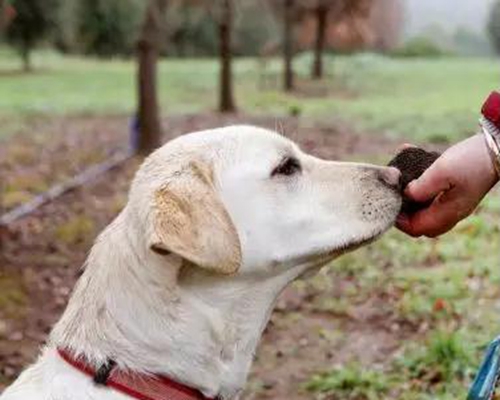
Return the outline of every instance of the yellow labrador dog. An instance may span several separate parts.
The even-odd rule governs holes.
[[[308,272],[314,272],[337,257],[376,238],[393,225],[401,204],[399,189],[400,173],[396,169],[360,164],[325,161],[303,153],[294,143],[275,133],[251,126],[234,126],[190,134],[171,141],[147,158],[133,180],[127,206],[97,239],[65,312],[53,330],[48,343],[37,363],[29,368],[0,396],[1,400],[146,400],[237,399],[243,388],[261,335],[280,292],[295,279]]]

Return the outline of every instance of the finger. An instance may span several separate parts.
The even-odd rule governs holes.
[[[411,229],[411,225],[409,220],[409,216],[405,214],[401,214],[397,217],[395,225],[395,227],[407,234],[411,235],[412,230]]]
[[[451,181],[447,172],[440,165],[435,163],[428,169],[424,173],[419,179],[410,182],[405,191],[405,195],[414,201],[420,203],[424,203],[435,198],[438,195],[453,188]]]
[[[406,143],[402,144],[402,145],[398,147],[397,151],[398,153],[409,148],[414,148],[418,147],[414,145],[409,143]]]
[[[406,220],[403,219],[401,223],[401,229],[408,234],[414,237],[426,236],[431,238],[439,236],[449,231],[462,219],[464,214],[458,204],[454,204],[453,202],[443,202],[438,199],[428,208],[406,218]]]
[[[395,226],[400,230],[410,236],[417,238],[423,235],[423,233],[417,230],[413,224],[413,220],[410,216],[406,215],[402,215],[397,218]]]

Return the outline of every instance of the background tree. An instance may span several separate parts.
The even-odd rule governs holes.
[[[6,32],[6,40],[17,49],[22,58],[24,70],[29,72],[32,68],[31,59],[31,53],[35,46],[42,40],[47,37],[54,26],[57,13],[58,0],[11,0],[10,5],[15,9],[15,15],[12,21],[9,22]]]
[[[316,35],[314,51],[314,59],[312,71],[312,78],[319,79],[323,77],[323,54],[325,46],[326,38],[326,32],[328,20],[328,15],[330,7],[329,2],[325,1],[318,0],[316,5],[314,11],[316,22]]]
[[[161,128],[160,111],[157,89],[157,63],[159,55],[163,29],[164,16],[167,6],[167,0],[149,0],[142,25],[139,39],[137,45],[138,69],[137,75],[138,89],[138,110],[137,114],[139,133],[137,148],[141,154],[147,154],[156,148],[161,144],[161,140],[162,132]]]
[[[500,55],[500,0],[496,0],[492,5],[489,22],[488,23],[488,31],[491,41],[496,52]]]
[[[322,78],[324,74],[323,61],[323,55],[326,45],[327,37],[327,30],[331,15],[333,14],[338,17],[343,13],[348,0],[302,0],[301,4],[305,11],[310,12],[315,20],[315,25],[314,56],[311,75],[313,79],[318,79]]]
[[[293,90],[295,85],[294,80],[293,60],[294,54],[294,29],[296,0],[284,0],[283,5],[283,46],[284,68],[284,90],[289,91]]]
[[[405,12],[403,0],[377,0],[371,10],[369,22],[369,27],[372,32],[374,37],[373,48],[380,51],[387,52],[397,48],[403,35],[404,25],[404,18]]]
[[[211,2],[211,8],[206,2],[191,0],[177,0],[168,5],[167,20],[166,54],[180,57],[199,56],[217,56],[219,52],[219,28],[218,23],[220,16],[220,3]],[[255,56],[259,54],[263,46],[267,44],[270,38],[275,38],[281,31],[274,16],[270,13],[266,4],[267,0],[256,0],[234,3],[233,8],[237,5],[236,12],[233,12],[232,49],[234,55]],[[211,12],[217,10],[217,13]]]
[[[219,21],[219,35],[220,57],[220,83],[219,110],[222,112],[234,112],[236,109],[234,95],[232,61],[233,56],[232,41],[233,25],[234,13],[232,0],[222,0]]]
[[[4,34],[3,33],[6,23],[6,0],[0,0],[0,34]]]
[[[206,2],[202,0],[176,0],[181,2],[184,6],[189,5],[204,8],[216,23],[218,34],[218,50],[220,62],[219,97],[219,112],[233,112],[237,109],[234,98],[233,62],[233,56],[234,50],[233,45],[234,23],[234,7],[233,0],[217,0],[213,2]]]
[[[136,36],[140,23],[140,17],[143,11],[142,0],[78,0],[73,6],[77,19],[72,23],[68,12],[64,14],[61,23],[70,20],[70,27],[75,27],[74,38],[68,38],[68,33],[64,36],[69,40],[73,40],[80,53],[96,55],[102,57],[108,57],[120,55],[129,55],[133,53]],[[73,0],[65,0],[64,8],[69,9]]]
[[[312,66],[312,78],[321,78],[324,74],[323,55],[328,43],[327,36],[330,26],[334,24],[338,25],[342,24],[345,32],[355,30],[359,20],[368,20],[372,7],[377,3],[373,0],[276,0],[270,3],[274,15],[283,17],[277,19],[281,20],[283,27],[283,38],[282,42],[284,65],[284,73],[283,77],[285,91],[294,90],[295,84],[293,62],[296,47],[304,48],[300,37],[304,32],[304,27],[308,27],[307,21],[314,20],[314,58]],[[300,27],[299,43],[296,43],[296,31]]]
[[[357,19],[363,19],[368,20],[372,10],[373,0],[302,0],[301,4],[305,11],[311,13],[315,21],[314,57],[312,67],[311,75],[313,79],[321,79],[324,75],[324,66],[323,57],[327,43],[327,34],[329,25],[342,23],[349,24],[351,30],[355,30],[355,25],[353,22]]]

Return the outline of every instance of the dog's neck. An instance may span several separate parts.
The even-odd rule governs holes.
[[[99,237],[87,261],[85,270],[77,285],[66,310],[51,334],[51,345],[68,348],[97,366],[112,358],[122,367],[133,371],[162,374],[201,391],[208,397],[235,398],[244,386],[257,344],[269,317],[276,299],[285,286],[303,271],[303,267],[293,268],[273,278],[218,277],[206,275],[196,267],[182,268],[182,260],[175,256],[158,256],[137,242],[135,233],[128,230],[123,212]]]

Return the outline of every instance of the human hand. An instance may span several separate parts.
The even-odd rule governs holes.
[[[418,179],[410,183],[405,191],[405,195],[412,200],[421,203],[432,201],[431,206],[412,215],[401,214],[398,218],[397,227],[404,232],[415,237],[423,236],[436,237],[451,230],[457,223],[471,214],[483,198],[495,184],[499,178],[489,155],[487,146],[482,135],[476,135],[457,144],[449,149]]]

